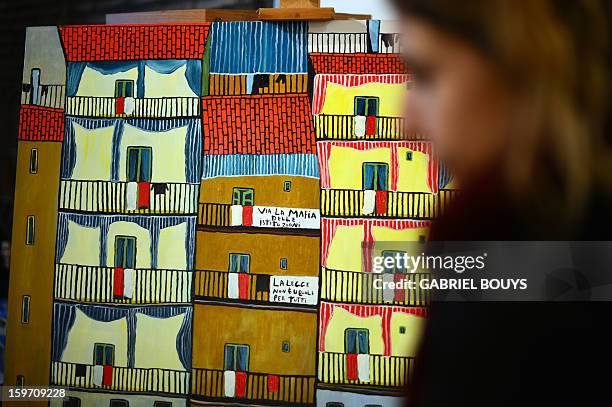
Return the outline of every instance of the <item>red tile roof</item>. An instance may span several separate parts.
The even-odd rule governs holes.
[[[33,105],[22,105],[20,110],[19,129],[18,140],[35,141],[49,141],[62,142],[64,134],[64,111],[61,109],[50,108]]]
[[[198,24],[140,25],[99,25],[61,26],[59,30],[66,58],[68,62],[81,61],[139,60],[144,59],[198,59],[203,56],[210,27],[210,23],[202,23]]]
[[[399,74],[406,73],[406,68],[401,58],[396,54],[341,54],[319,53],[310,53],[309,56],[311,60],[316,74],[328,73],[331,74]]]
[[[204,154],[269,154],[316,153],[314,128],[312,121],[310,100],[306,94],[285,94],[283,95],[260,95],[238,96],[208,97],[203,98],[203,122]]]

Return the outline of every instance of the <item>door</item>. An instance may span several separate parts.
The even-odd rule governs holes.
[[[234,188],[233,191],[232,201],[232,205],[254,206],[254,190],[250,188]]]
[[[394,251],[388,250],[386,251],[382,251],[383,265],[385,273],[406,273],[406,268],[400,268],[396,257],[399,256],[403,259],[407,252],[401,251]],[[393,258],[393,264],[390,268],[386,266],[386,258]],[[404,260],[402,260],[401,259],[401,264],[405,264]]]
[[[389,173],[388,165],[384,163],[363,163],[363,190],[388,190],[388,171]]]
[[[379,98],[377,97],[360,96],[355,98],[355,116],[378,116],[379,106]]]
[[[115,98],[129,97],[133,97],[134,84],[134,80],[117,80],[115,83]]]
[[[229,272],[238,273],[250,273],[250,256],[247,254],[231,253],[229,263]]]
[[[150,182],[152,173],[152,147],[128,147],[127,152],[127,180],[130,182]]]
[[[135,269],[136,253],[136,238],[129,236],[116,236],[115,241],[115,256],[114,267],[118,268],[129,269]]]
[[[100,343],[96,343],[94,346],[94,365],[110,365],[110,366],[114,365],[114,349],[115,351],[114,345],[110,344]]]
[[[369,331],[366,329],[356,329],[350,328],[345,331],[345,353],[350,354],[369,354]]]
[[[239,372],[244,372],[248,371],[249,361],[249,347],[246,345],[226,344],[225,347],[224,370],[234,371]]]

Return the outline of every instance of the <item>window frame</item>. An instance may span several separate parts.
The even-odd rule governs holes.
[[[135,269],[136,265],[137,247],[137,239],[135,236],[119,235],[115,235],[114,258],[114,267],[127,268]],[[123,247],[123,251],[122,258],[124,265],[117,265],[118,244],[119,240],[132,241],[133,249],[132,260],[133,264],[131,267],[126,265],[127,253],[127,246],[124,242]]]
[[[109,402],[109,407],[129,407],[129,401],[124,399],[110,399]],[[120,404],[113,404],[115,403],[122,403]]]
[[[250,254],[242,253],[229,253],[229,257],[228,270],[229,273],[248,274],[250,273]],[[246,271],[241,270],[242,263],[241,258],[245,258],[247,259],[246,263],[247,267]],[[235,263],[238,267],[238,270],[232,270],[232,258],[237,258]]]
[[[37,174],[38,172],[38,148],[31,148],[30,153],[30,157],[29,170],[30,174]]]
[[[153,150],[151,146],[128,146],[126,150],[126,180],[129,182],[151,182],[152,177],[153,161]],[[137,151],[136,173],[133,181],[130,176],[130,167],[131,151]],[[147,173],[144,177],[141,168],[143,156],[142,151],[149,151],[149,164],[147,168],[146,167]]]
[[[287,270],[288,268],[288,259],[286,258],[281,258],[280,261],[280,265],[279,265],[281,270]]]
[[[249,206],[254,206],[255,202],[255,192],[254,188],[234,187],[232,191],[232,205]],[[250,193],[250,199],[246,199],[246,193]],[[249,200],[250,204],[247,203]]]
[[[369,116],[379,117],[380,105],[380,98],[376,96],[355,96],[354,101],[354,110],[355,116],[362,116],[357,114],[357,106],[358,100],[365,100],[365,113],[363,116],[368,117]],[[371,100],[377,101],[376,102],[376,114],[373,115],[369,114],[369,103],[367,103]]]
[[[398,268],[388,269],[384,266],[384,259],[386,258],[386,254],[392,254],[391,258],[392,257],[395,257],[396,254],[404,255],[404,254],[408,255],[406,251],[396,250],[384,250],[380,252],[383,259],[383,267],[385,270],[384,269],[383,273],[396,274],[406,274],[408,270],[406,268],[403,270]]]
[[[173,403],[168,401],[154,401],[153,407],[172,407],[173,405]]]
[[[366,187],[366,166],[374,166],[374,173],[373,180],[374,184],[373,186],[375,191],[383,190],[384,191],[389,191],[389,175],[390,177],[389,168],[389,164],[381,162],[362,162],[362,190],[371,190]],[[379,182],[378,181],[378,175],[380,166],[384,168],[386,172],[386,176],[385,180],[386,182],[385,189],[379,189],[378,186]]]
[[[16,376],[16,386],[14,387],[24,387],[25,385],[25,376],[21,374],[20,374]]]
[[[28,215],[26,218],[26,240],[25,244],[29,246],[31,246],[35,244],[35,215]]]
[[[345,351],[346,354],[369,354],[370,350],[370,343],[369,330],[365,328],[347,328],[344,335]],[[355,331],[356,335],[355,336],[356,341],[355,346],[356,352],[352,353],[348,351],[349,347],[348,346],[348,333],[351,331]],[[365,352],[361,352],[359,345],[359,332],[366,332],[366,338],[367,348]]]
[[[113,344],[104,343],[96,342],[93,347],[93,365],[96,366],[114,366],[115,358],[115,345]],[[100,346],[104,347],[103,348],[102,355],[102,363],[97,365],[96,360],[96,353],[97,355],[96,348]],[[108,362],[106,360],[106,348],[110,348],[112,352],[111,353],[112,360],[110,364],[104,362]]]
[[[29,324],[30,320],[31,302],[31,296],[29,295],[23,295],[22,297],[21,312],[21,323],[24,324]]]
[[[288,180],[285,180],[283,184],[283,191],[289,193],[287,192],[291,192],[292,186],[292,181]]]
[[[115,80],[114,97],[117,98],[134,97],[135,81],[130,79],[117,79],[119,80]],[[126,95],[126,89],[125,85],[130,83],[131,87],[131,95]],[[119,94],[119,84],[123,85],[121,89],[122,91],[120,96]]]
[[[240,344],[226,343],[224,347],[223,359],[224,365],[224,371],[244,372],[248,372],[250,363],[250,345]],[[244,370],[237,370],[237,353],[239,349],[246,349],[246,365]],[[228,368],[227,357],[227,352],[228,348],[233,348],[232,354],[233,368],[231,369]]]
[[[80,407],[81,405],[81,399],[77,397],[71,396],[67,396],[67,399],[63,400],[62,407]]]

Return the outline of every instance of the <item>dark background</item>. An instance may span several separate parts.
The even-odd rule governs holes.
[[[18,119],[21,89],[25,34],[25,27],[36,26],[70,24],[94,24],[104,23],[106,14],[111,13],[160,10],[169,9],[214,8],[249,9],[264,7],[272,7],[273,0],[194,0],[190,1],[168,0],[0,0],[0,221],[0,245],[4,242],[10,242],[12,222],[13,200],[17,146]],[[5,298],[8,290],[8,266],[0,248],[0,298]]]

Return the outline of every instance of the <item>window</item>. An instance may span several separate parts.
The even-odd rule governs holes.
[[[406,332],[406,327],[404,326],[400,326],[399,329],[399,333],[401,334],[405,334]]]
[[[355,98],[355,116],[378,116],[379,104],[379,97],[370,97],[360,96]]]
[[[154,407],[172,407],[172,402],[162,401],[155,401],[154,403]]]
[[[115,236],[115,257],[114,266],[118,268],[122,268],[124,269],[128,268],[132,269],[135,268],[136,254],[136,238],[129,236]]]
[[[16,387],[23,387],[25,384],[25,376],[21,375],[18,375],[16,378]]]
[[[384,272],[389,273],[405,273],[407,268],[398,268],[398,262],[396,259],[398,255],[401,258],[408,253],[401,251],[393,251],[389,250],[387,251],[382,251],[381,256],[382,254],[383,262]],[[386,258],[392,258],[393,262],[391,267],[386,267]]]
[[[254,204],[254,190],[249,188],[233,188],[232,205],[253,206]]]
[[[238,273],[250,273],[250,257],[248,254],[230,253],[229,264],[229,272]]]
[[[94,343],[94,365],[114,365],[114,349],[115,351],[114,345],[110,344],[100,343]]]
[[[30,305],[31,297],[28,295],[23,295],[22,300],[22,304],[21,321],[24,325],[29,323],[30,315]]]
[[[81,401],[79,398],[73,397],[69,397],[63,401],[62,406],[63,407],[80,407],[81,405]]]
[[[291,181],[284,181],[283,191],[285,192],[289,192],[291,191],[292,183]]]
[[[115,81],[115,96],[116,98],[123,97],[133,97],[134,84],[134,80],[119,80]]]
[[[356,329],[350,328],[345,331],[345,352],[351,354],[369,354],[369,331],[366,329]]]
[[[426,241],[426,236],[424,235],[419,235],[419,243],[425,243]]]
[[[344,405],[343,403],[335,402],[329,402],[324,406],[329,407],[344,407]]]
[[[288,341],[283,341],[282,346],[282,352],[285,353],[289,353],[290,351],[290,342]]]
[[[32,148],[30,152],[30,173],[35,175],[38,171],[38,151],[36,148]]]
[[[28,216],[27,215],[26,230],[26,245],[34,245],[35,239],[35,217],[32,215]]]
[[[224,370],[244,372],[248,371],[249,361],[249,347],[245,345],[226,344],[225,349]]]
[[[152,147],[127,147],[127,180],[130,182],[151,182],[152,166]]]
[[[406,160],[411,161],[413,160],[413,151],[408,151],[406,154]]]
[[[363,407],[384,407],[381,405],[368,404]]]
[[[388,165],[383,163],[363,163],[363,190],[388,190]]]
[[[287,259],[285,258],[281,258],[280,261],[280,269],[285,270],[287,269]]]
[[[111,399],[110,402],[109,407],[129,407],[129,403],[127,400],[121,399]]]

